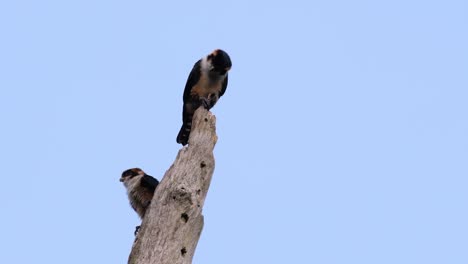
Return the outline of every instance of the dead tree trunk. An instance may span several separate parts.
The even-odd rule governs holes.
[[[215,167],[213,151],[217,138],[215,130],[216,117],[201,107],[194,113],[188,147],[181,148],[174,163],[166,172],[161,182],[157,187],[148,212],[143,220],[139,233],[135,240],[128,260],[128,264],[190,264],[192,260],[204,223],[202,209]]]

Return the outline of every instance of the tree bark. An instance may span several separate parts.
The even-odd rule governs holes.
[[[179,152],[174,163],[166,172],[155,192],[150,207],[145,216],[138,234],[133,245],[128,262],[130,264],[190,264],[192,260],[204,223],[202,210],[214,170],[215,164],[213,150],[217,140],[215,123],[217,118],[201,106],[194,114],[188,146],[182,148]]]

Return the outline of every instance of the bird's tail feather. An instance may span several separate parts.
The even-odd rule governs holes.
[[[178,134],[177,139],[177,143],[179,143],[183,145],[183,146],[187,145],[191,129],[191,122],[189,123],[183,123],[183,124]]]

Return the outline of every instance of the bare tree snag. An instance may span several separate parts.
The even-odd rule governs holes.
[[[144,218],[141,227],[133,245],[128,262],[130,264],[190,264],[192,260],[204,224],[202,210],[214,170],[215,165],[213,150],[217,140],[215,123],[217,118],[201,106],[195,113],[192,122],[192,128],[189,140],[189,145],[180,150],[173,165],[167,170],[161,182],[157,187],[149,209]]]

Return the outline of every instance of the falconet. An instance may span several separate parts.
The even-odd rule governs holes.
[[[159,183],[159,181],[153,177],[147,174],[139,168],[133,168],[124,171],[121,176],[120,180],[124,185],[127,191],[127,193],[131,206],[136,212],[141,219],[143,219],[153,197],[155,190]],[[137,233],[140,226],[136,226],[135,234]]]
[[[220,49],[216,49],[210,54],[197,61],[194,65],[187,80],[183,96],[183,123],[177,137],[177,142],[185,146],[188,142],[192,124],[192,120],[195,110],[202,106],[209,111],[213,107],[221,96],[225,93],[228,83],[228,72],[231,68],[232,64],[229,55],[224,51]]]

